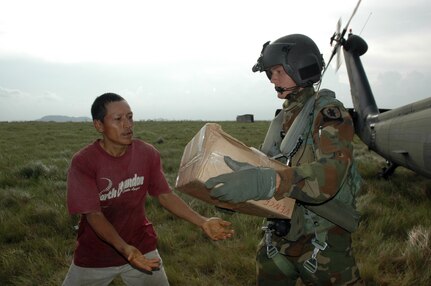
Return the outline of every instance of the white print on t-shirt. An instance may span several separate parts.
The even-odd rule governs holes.
[[[99,193],[100,201],[104,201],[110,199],[118,198],[119,197],[124,193],[131,191],[135,191],[137,190],[143,185],[144,181],[144,177],[142,176],[138,176],[135,173],[134,177],[130,178],[127,179],[120,182],[117,189],[111,187],[113,186],[112,181],[108,178],[100,178],[108,181],[108,186],[103,190]]]

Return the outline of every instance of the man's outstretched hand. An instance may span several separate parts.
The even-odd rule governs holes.
[[[154,270],[158,270],[160,267],[160,263],[161,263],[159,258],[146,258],[138,249],[131,245],[128,245],[128,246],[126,250],[127,258],[129,262],[133,267],[144,271],[151,272]]]
[[[230,222],[222,220],[222,219],[216,217],[212,217],[212,218],[207,219],[202,226],[202,228],[208,237],[212,239],[213,240],[223,240],[229,238],[234,234],[234,230],[230,229],[231,224]]]

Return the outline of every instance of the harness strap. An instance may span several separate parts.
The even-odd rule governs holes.
[[[283,255],[279,253],[278,249],[273,245],[272,244],[272,232],[275,231],[271,229],[267,226],[265,226],[261,228],[263,229],[265,233],[265,241],[267,256],[270,260],[271,258],[273,262],[277,267],[285,276],[289,277],[291,272],[288,268],[290,264],[286,264],[283,258]]]
[[[290,263],[285,263],[284,259],[282,254],[278,253],[277,255],[273,257],[273,261],[274,263],[278,268],[286,277],[290,277],[292,272],[293,271],[289,271],[289,268],[291,268]],[[295,270],[294,268],[293,270]]]
[[[302,109],[288,130],[288,131],[282,141],[280,146],[280,150],[282,154],[290,154],[295,148],[298,143],[299,139],[304,132],[309,129],[306,127],[310,124],[310,120],[306,120],[313,114],[313,109],[315,102],[315,96],[311,96],[307,101]]]
[[[312,240],[312,244],[314,248],[313,252],[310,258],[305,261],[303,265],[306,270],[314,274],[317,270],[318,264],[317,255],[319,251],[322,251],[326,249],[327,245],[326,241],[327,237],[328,230],[327,228],[323,229],[318,229],[317,227],[318,221],[315,221],[311,215],[310,214],[309,210],[305,209],[304,214],[305,212],[305,216],[310,222],[313,227],[315,236]]]

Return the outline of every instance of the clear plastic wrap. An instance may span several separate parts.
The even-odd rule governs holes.
[[[268,158],[265,154],[254,148],[247,146],[238,140],[223,131],[219,125],[214,123],[207,123],[201,129],[191,140],[186,146],[183,153],[175,186],[178,191],[182,192],[206,202],[225,209],[256,216],[276,218],[290,218],[296,201],[287,197],[278,201],[274,199],[256,201],[252,200],[242,203],[235,204],[223,202],[209,197],[209,190],[205,189],[204,182],[209,178],[232,171],[224,162],[224,156],[229,156],[235,160],[248,163],[257,166],[261,166],[270,167],[276,170],[280,170],[287,167],[283,164],[275,160]]]

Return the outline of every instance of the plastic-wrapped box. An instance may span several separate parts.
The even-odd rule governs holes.
[[[223,131],[219,125],[214,123],[207,123],[201,129],[186,146],[183,153],[178,174],[175,185],[176,189],[193,197],[222,208],[247,214],[264,217],[279,218],[290,218],[295,204],[295,200],[290,198],[286,198],[279,200],[272,199],[255,201],[253,200],[237,204],[224,202],[211,198],[209,194],[209,190],[204,186],[204,182],[208,179],[224,173],[233,172],[224,161],[224,156],[229,156],[236,161],[246,162],[255,166],[259,166],[270,167],[276,170],[281,170],[287,166],[275,160],[270,159],[263,153],[255,148],[249,147],[244,144]]]

